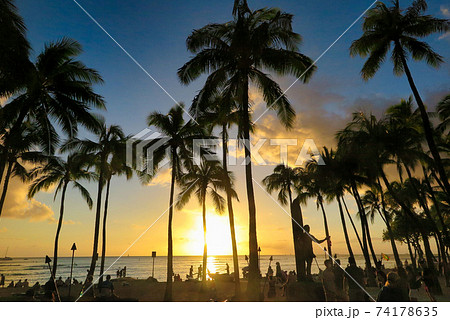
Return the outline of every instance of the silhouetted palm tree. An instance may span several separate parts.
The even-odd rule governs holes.
[[[91,210],[93,202],[88,191],[77,180],[84,180],[89,181],[94,178],[94,174],[88,171],[89,162],[86,162],[87,158],[79,154],[71,154],[64,160],[56,156],[48,156],[47,163],[34,169],[31,174],[38,177],[32,183],[29,188],[28,197],[31,198],[38,192],[42,190],[47,190],[52,187],[56,186],[54,193],[54,200],[61,191],[60,210],[57,228],[54,245],[53,266],[52,273],[55,278],[58,262],[58,247],[60,232],[62,228],[67,187],[72,184],[73,188],[77,189]]]
[[[214,206],[218,213],[223,213],[225,206],[225,200],[219,193],[219,191],[226,191],[227,185],[226,180],[230,178],[225,175],[223,170],[218,161],[204,160],[198,166],[194,165],[192,169],[181,177],[179,183],[181,188],[177,204],[177,208],[181,209],[189,200],[194,193],[202,207],[203,237],[204,238],[203,267],[202,282],[206,285],[207,267],[207,234],[206,211],[206,200],[208,193],[214,205]],[[232,194],[236,199],[237,195],[232,188]]]
[[[237,124],[238,126],[239,118],[238,109],[235,100],[226,101],[220,94],[212,97],[206,108],[199,105],[198,96],[195,98],[191,108],[191,113],[203,124],[210,127],[210,132],[217,126],[221,128],[222,150],[222,166],[225,176],[227,176],[228,168],[228,143],[229,135],[228,130],[231,126]],[[233,192],[230,181],[224,181],[227,185],[226,189],[227,199],[227,207],[229,218],[232,247],[235,292],[235,300],[239,300],[241,295],[240,292],[240,273],[238,255],[234,218],[233,203]]]
[[[98,246],[100,230],[102,195],[103,189],[105,184],[108,171],[108,160],[115,154],[119,154],[123,151],[125,139],[125,135],[120,127],[116,125],[112,125],[108,127],[103,123],[96,133],[97,138],[95,141],[89,139],[81,140],[76,138],[68,141],[61,149],[63,151],[75,151],[90,157],[91,166],[95,166],[97,172],[98,178],[96,209],[94,232],[93,249],[90,267],[88,272],[88,276],[94,274],[97,260],[98,258]]]
[[[53,154],[60,139],[57,131],[53,124],[56,123],[62,132],[69,138],[76,136],[80,125],[90,130],[96,130],[99,126],[98,118],[90,112],[92,108],[105,108],[103,98],[94,92],[93,85],[103,81],[97,71],[89,68],[76,58],[82,53],[81,45],[77,42],[66,37],[58,41],[50,43],[45,46],[44,51],[37,56],[36,60],[25,77],[24,89],[2,108],[2,116],[0,120],[0,128],[5,128],[4,122],[10,123],[10,131],[9,138],[2,142],[7,150],[10,144],[20,136],[21,126],[25,119],[39,126],[42,132],[40,146],[44,153]],[[3,153],[0,157],[0,177],[2,177],[7,161],[7,155]]]
[[[446,192],[450,195],[450,185],[433,134],[433,129],[425,106],[417,89],[407,63],[409,54],[415,60],[425,60],[427,64],[433,67],[437,67],[443,62],[443,58],[438,54],[426,43],[417,39],[436,33],[448,32],[450,25],[448,19],[440,19],[424,14],[427,8],[426,0],[415,0],[406,10],[400,9],[399,0],[393,0],[393,7],[387,7],[384,3],[380,2],[372,9],[368,11],[364,21],[363,28],[364,33],[362,37],[352,43],[350,50],[351,55],[369,56],[361,71],[362,77],[367,80],[373,77],[384,61],[392,45],[392,52],[391,59],[393,63],[395,74],[400,75],[405,73],[419,108],[425,135],[428,145]]]
[[[292,231],[296,265],[297,277],[298,281],[304,279],[306,275],[305,270],[305,260],[301,253],[301,249],[299,239],[302,232],[303,222],[303,218],[295,215],[301,214],[301,210],[295,210],[293,206],[295,186],[301,184],[301,179],[300,175],[303,170],[300,168],[292,168],[284,164],[279,164],[274,168],[273,173],[265,177],[262,181],[269,193],[276,191],[278,191],[278,201],[283,205],[289,205],[292,227]]]
[[[200,100],[209,101],[210,97],[223,90],[222,94],[226,97],[236,98],[238,102],[241,121],[240,138],[244,138],[245,156],[249,160],[246,164],[246,179],[249,214],[249,282],[248,287],[249,299],[258,301],[260,295],[258,257],[258,250],[256,226],[256,207],[253,186],[252,167],[250,145],[251,116],[249,101],[249,85],[253,84],[262,94],[268,108],[275,110],[282,123],[288,128],[293,125],[295,113],[288,100],[277,83],[270,78],[264,71],[273,71],[280,75],[291,74],[307,82],[315,69],[312,65],[312,60],[299,52],[298,47],[301,41],[301,36],[292,31],[292,20],[293,16],[274,8],[267,8],[254,11],[249,9],[246,1],[236,1],[233,11],[234,20],[224,24],[210,24],[193,32],[187,39],[187,49],[196,56],[179,69],[178,74],[180,79],[184,84],[188,84],[204,73],[210,73],[203,88],[200,93]]]
[[[152,152],[152,160],[154,167],[146,169],[152,176],[159,162],[166,157],[166,151],[170,151],[169,159],[172,172],[171,177],[171,184],[169,200],[168,235],[167,273],[167,280],[164,301],[172,301],[173,252],[172,226],[174,199],[174,193],[175,183],[182,176],[183,163],[189,165],[187,160],[191,159],[191,153],[189,149],[195,138],[200,138],[203,134],[202,130],[192,121],[187,122],[183,119],[184,107],[181,103],[171,109],[167,115],[156,112],[151,113],[148,117],[148,125],[156,127],[164,136],[161,141],[161,145]]]

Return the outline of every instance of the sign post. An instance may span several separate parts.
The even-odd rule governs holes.
[[[156,251],[152,251],[153,266],[152,267],[152,278],[154,278],[154,264],[156,255]]]
[[[72,252],[71,268],[70,275],[69,292],[69,299],[71,295],[72,278],[73,270],[74,258],[74,254],[77,249],[76,245],[74,242],[71,248]]]

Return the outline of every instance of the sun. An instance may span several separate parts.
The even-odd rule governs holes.
[[[228,215],[219,215],[213,211],[207,211],[206,219],[207,233],[207,248],[209,256],[218,255],[231,255],[232,253],[231,239]],[[202,217],[201,213],[196,215],[192,226],[186,235],[187,241],[186,240],[184,251],[191,255],[203,255],[203,229]]]

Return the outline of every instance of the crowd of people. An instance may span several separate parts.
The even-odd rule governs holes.
[[[118,268],[117,272],[116,273],[117,278],[125,278],[127,273],[127,269],[126,266],[123,268]]]

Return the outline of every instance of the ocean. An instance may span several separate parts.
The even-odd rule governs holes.
[[[0,261],[0,274],[4,274],[6,279],[6,285],[12,280],[15,282],[26,279],[32,286],[37,280],[43,285],[49,278],[50,272],[44,258],[40,257],[38,258],[15,258],[9,261]],[[126,266],[127,272],[127,277],[131,277],[139,279],[146,279],[152,275],[153,265],[153,258],[148,256],[123,256],[117,261],[117,257],[107,257],[105,261],[105,270],[109,268],[105,273],[106,275],[110,274],[114,279],[118,269]],[[173,262],[174,273],[179,275],[184,280],[189,272],[191,264],[194,268],[194,273],[197,272],[198,266],[202,264],[202,256],[175,256]],[[208,259],[207,267],[211,273],[226,273],[226,262],[230,267],[230,272],[233,272],[233,267],[232,256],[209,256]],[[73,278],[84,282],[90,263],[90,257],[74,257]],[[166,269],[167,259],[164,255],[154,258],[154,277],[159,281],[166,281]],[[283,270],[295,270],[295,263],[293,255],[273,255],[272,267],[275,269],[275,263],[279,261]],[[57,277],[62,277],[63,280],[70,276],[71,257],[59,257],[58,263]],[[318,263],[323,271],[324,268],[323,263],[325,259],[324,255],[317,254],[317,263],[313,260],[312,273],[318,273]],[[269,265],[270,256],[266,255],[261,255],[260,260],[261,269],[264,274]],[[390,261],[383,261],[385,268],[394,268],[395,262],[391,254]],[[239,256],[239,263],[240,269],[248,265],[245,256]],[[358,265],[364,267],[364,260],[362,255],[355,256]],[[347,256],[338,256],[343,266],[347,266]],[[100,259],[98,259],[95,276],[99,276],[99,269]],[[400,255],[402,261],[409,259],[409,255]],[[240,274],[242,278],[242,269]]]

